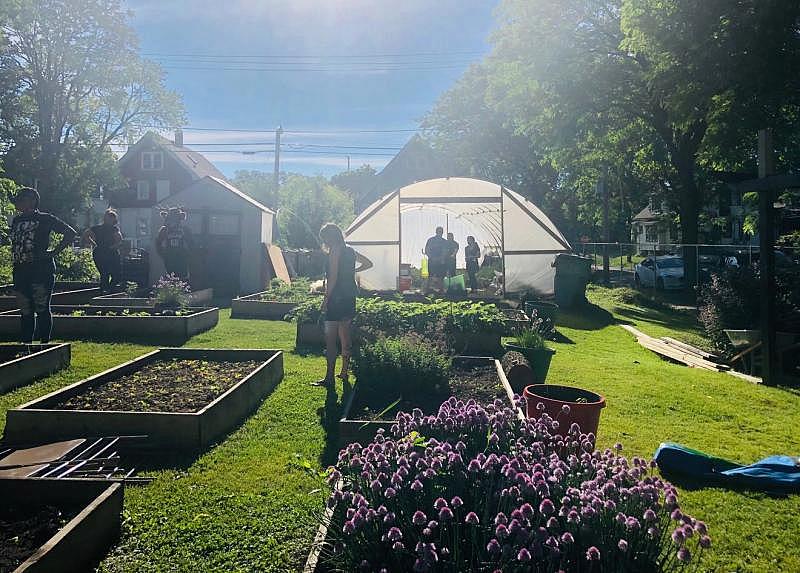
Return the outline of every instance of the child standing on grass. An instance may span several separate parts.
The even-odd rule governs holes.
[[[40,196],[36,190],[23,187],[12,200],[19,214],[13,219],[10,234],[12,250],[13,280],[21,317],[21,342],[29,345],[36,337],[43,343],[49,342],[52,330],[52,316],[50,306],[55,279],[55,257],[72,243],[77,234],[73,227],[51,214],[39,211]],[[52,233],[60,234],[62,238],[59,244],[53,249],[49,248]]]

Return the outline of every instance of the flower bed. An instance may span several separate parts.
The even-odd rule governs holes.
[[[690,566],[711,543],[705,524],[680,511],[675,488],[651,473],[647,461],[635,457],[629,461],[614,450],[595,451],[594,436],[581,433],[579,427],[561,428],[550,416],[520,420],[513,409],[501,401],[485,406],[450,398],[435,415],[425,416],[421,412],[399,413],[390,433],[381,432],[366,447],[353,442],[340,452],[337,465],[329,471],[329,481],[337,485],[328,502],[328,509],[306,565],[306,572],[339,571],[616,571],[674,571]]]
[[[63,339],[119,340],[132,341],[139,341],[157,345],[181,345],[195,335],[213,328],[219,321],[219,308],[189,308],[177,311],[171,310],[157,311],[153,309],[140,307],[70,306],[54,305],[53,337]],[[0,338],[8,340],[19,338],[19,311],[7,311],[0,314]]]
[[[71,352],[70,344],[64,343],[62,344],[28,345],[14,344],[0,346],[0,393],[3,393],[70,366]]]
[[[354,327],[375,329],[390,335],[411,331],[422,332],[432,324],[442,322],[447,335],[453,337],[454,343],[459,352],[477,355],[486,353],[492,354],[500,349],[500,339],[506,328],[506,317],[502,310],[493,305],[479,302],[463,301],[454,302],[441,300],[431,303],[420,303],[382,300],[378,298],[363,298],[357,300],[356,316],[353,322]],[[315,346],[325,339],[322,333],[320,302],[315,300],[309,300],[299,305],[290,315],[298,324],[297,346]]]
[[[0,479],[0,496],[4,501],[0,511],[0,571],[19,573],[61,573],[92,570],[119,535],[123,500],[123,484],[111,484],[103,481],[62,479],[58,480],[40,479]]]
[[[420,376],[421,388],[407,396],[400,395],[396,392],[392,393],[382,384],[373,385],[368,381],[358,382],[346,400],[342,417],[339,423],[339,438],[342,443],[358,439],[371,439],[379,428],[387,430],[393,425],[397,411],[409,411],[416,408],[423,413],[434,413],[445,399],[454,396],[464,400],[471,399],[484,403],[490,403],[497,399],[504,400],[506,404],[513,404],[513,393],[499,362],[493,358],[479,357],[456,356],[448,374],[448,382],[437,387],[428,380]]]
[[[139,296],[132,297],[123,292],[97,296],[91,300],[91,304],[95,306],[139,307],[154,307],[156,303],[155,297],[145,296],[146,292]],[[213,297],[213,289],[209,288],[193,291],[187,296],[189,297],[188,304],[192,306],[201,306],[212,303]]]
[[[283,377],[282,351],[270,350],[161,349],[8,411],[4,439],[18,442],[63,440],[88,435],[147,435],[143,445],[150,448],[182,450],[197,450],[207,446],[231,431],[243,418],[256,409],[266,395],[270,393]]]

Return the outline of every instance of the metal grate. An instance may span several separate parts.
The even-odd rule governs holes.
[[[72,478],[122,480],[129,482],[149,481],[148,479],[135,477],[136,467],[122,467],[120,451],[129,443],[145,436],[112,436],[80,439],[33,446],[13,446],[0,444],[0,477],[47,478],[51,479]]]

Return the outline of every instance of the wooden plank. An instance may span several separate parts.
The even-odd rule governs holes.
[[[273,269],[276,277],[280,279],[287,284],[291,284],[291,280],[282,251],[279,246],[272,244],[266,245],[267,254]]]
[[[663,341],[650,336],[642,332],[630,325],[619,325],[623,328],[635,336],[640,345],[658,354],[679,362],[691,367],[697,367],[714,371],[721,371],[720,365],[706,360],[695,355],[684,351]]]
[[[686,351],[697,355],[703,358],[712,360],[720,358],[716,355],[708,352],[684,342],[667,336],[661,338],[664,342],[678,347]]]

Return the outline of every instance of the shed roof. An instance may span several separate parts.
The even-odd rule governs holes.
[[[252,206],[264,212],[275,215],[275,211],[264,205],[241,191],[225,180],[212,176],[206,176],[178,192],[164,199],[155,206],[157,206],[163,203],[169,203],[174,202],[176,198],[195,187],[205,183],[210,182],[216,186],[234,195],[240,199],[248,203]]]

